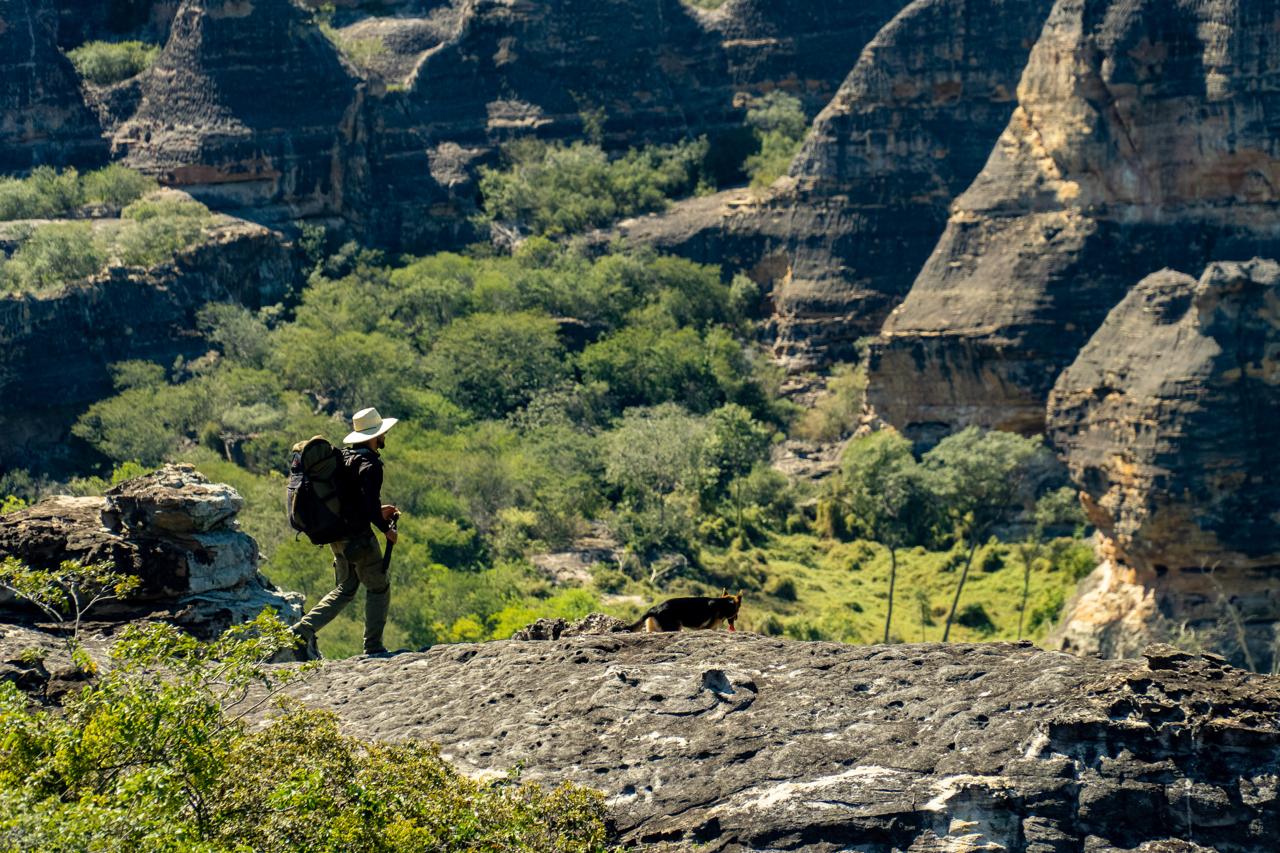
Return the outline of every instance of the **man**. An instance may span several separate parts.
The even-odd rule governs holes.
[[[396,530],[389,524],[398,511],[394,505],[381,505],[380,495],[383,479],[383,464],[378,451],[385,447],[387,431],[398,422],[396,418],[382,418],[374,407],[356,412],[352,421],[353,430],[344,440],[352,449],[344,454],[345,493],[343,512],[347,516],[349,535],[332,544],[336,585],[292,630],[306,646],[308,658],[314,657],[315,635],[353,600],[361,582],[366,588],[364,650],[367,655],[386,655],[383,634],[389,603],[389,579],[384,569],[382,554],[372,527],[382,530],[389,545],[397,540]]]

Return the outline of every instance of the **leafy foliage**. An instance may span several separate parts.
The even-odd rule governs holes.
[[[754,100],[748,108],[747,123],[753,130],[760,146],[759,152],[748,157],[745,165],[753,186],[767,186],[786,173],[807,132],[808,124],[800,99],[777,89]]]
[[[353,849],[397,851],[453,849],[594,851],[605,849],[604,809],[600,795],[567,784],[549,791],[511,775],[495,782],[475,782],[445,764],[434,746],[416,743],[388,745],[342,736],[332,715],[288,706],[264,728],[250,729],[245,721],[287,683],[305,675],[305,668],[266,668],[265,661],[292,641],[285,626],[267,612],[252,623],[234,627],[213,643],[200,643],[168,625],[130,627],[111,650],[111,665],[55,714],[29,706],[13,684],[0,684],[0,827],[0,845],[6,849],[79,850],[96,849],[198,850],[203,851]]]
[[[96,237],[90,224],[81,222],[48,223],[35,229],[0,269],[0,284],[5,289],[19,291],[39,291],[92,275],[100,270],[107,258],[106,249],[101,240]]]
[[[160,47],[136,41],[110,42],[92,41],[66,53],[79,74],[84,78],[97,85],[110,85],[133,77],[150,67],[159,53]]]
[[[158,186],[154,180],[116,163],[83,175],[73,168],[60,171],[48,166],[37,167],[27,178],[0,178],[0,221],[34,218],[55,218],[68,215],[85,204],[100,203],[117,210],[155,190]]]
[[[170,260],[175,253],[197,242],[213,218],[208,209],[194,201],[151,197],[132,201],[125,206],[119,220],[92,222],[55,222],[40,225],[30,230],[13,255],[0,266],[0,289],[40,292],[98,273],[109,262],[127,266],[150,267]],[[93,192],[110,197],[116,202],[124,201],[135,191],[145,189],[145,185],[130,186],[134,173],[117,172],[111,175],[105,171],[88,175],[85,183],[94,187]],[[67,204],[73,207],[86,197],[88,190],[78,184],[63,198],[63,189],[50,190],[45,200],[51,206]],[[75,178],[74,170],[51,179],[55,185]]]
[[[705,139],[666,146],[651,146],[631,150],[612,160],[599,145],[583,142],[565,144],[526,139],[510,144],[505,150],[506,166],[501,169],[482,167],[480,185],[486,214],[491,220],[513,223],[536,234],[564,235],[607,224],[622,217],[664,208],[668,198],[690,193],[697,186],[708,147]]]

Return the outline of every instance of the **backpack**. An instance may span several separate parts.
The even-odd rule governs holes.
[[[351,529],[344,512],[350,504],[347,494],[349,489],[344,453],[321,435],[293,445],[286,491],[286,508],[289,522],[292,528],[308,537],[314,545],[328,544],[347,537]]]

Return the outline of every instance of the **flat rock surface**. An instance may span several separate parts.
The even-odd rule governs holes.
[[[306,704],[335,711],[354,735],[391,740],[417,738],[438,741],[447,757],[469,773],[501,773],[521,763],[528,779],[583,782],[605,792],[623,842],[709,850],[1110,850],[1185,838],[1221,850],[1253,850],[1280,831],[1277,774],[1280,770],[1280,681],[1233,669],[1219,659],[1194,657],[1167,647],[1152,647],[1146,661],[1101,661],[1011,644],[855,646],[800,642],[740,633],[688,632],[662,635],[591,635],[545,641],[452,645],[393,657],[329,662],[293,691]]]

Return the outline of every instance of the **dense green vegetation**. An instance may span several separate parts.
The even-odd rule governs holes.
[[[68,57],[80,75],[85,79],[97,85],[110,85],[133,77],[150,67],[159,53],[160,47],[136,41],[108,42],[104,41],[92,41],[67,52]]]
[[[0,686],[0,851],[126,850],[241,851],[383,850],[597,851],[607,849],[604,804],[599,793],[566,784],[551,790],[519,780],[516,772],[496,781],[477,782],[456,772],[431,744],[366,742],[339,733],[336,717],[282,702],[268,725],[250,727],[249,717],[286,683],[306,676],[306,669],[270,669],[263,664],[292,640],[283,624],[266,612],[252,623],[232,628],[213,643],[201,643],[166,624],[129,627],[111,649],[110,662],[56,711],[35,706],[8,680]]]
[[[1082,563],[1068,539],[1023,561],[1005,546],[991,545],[988,515],[1031,504],[1048,486],[1021,476],[1044,451],[1017,436],[964,433],[917,461],[901,439],[893,439],[892,465],[910,469],[911,499],[882,508],[869,499],[900,474],[863,465],[872,444],[889,442],[890,432],[851,445],[842,474],[820,489],[789,482],[767,465],[771,445],[794,424],[824,433],[851,412],[861,381],[856,373],[838,372],[827,400],[803,418],[776,394],[780,376],[751,342],[760,293],[746,278],[724,283],[717,269],[640,251],[588,257],[572,247],[533,237],[510,256],[446,253],[388,266],[379,254],[348,246],[319,262],[296,308],[253,313],[234,305],[209,305],[198,321],[215,355],[186,365],[115,364],[117,394],[88,408],[74,430],[117,465],[184,459],[246,495],[243,524],[263,544],[267,576],[315,601],[329,589],[328,553],[288,534],[279,507],[289,445],[312,434],[341,437],[344,414],[369,403],[404,420],[389,436],[386,498],[403,509],[388,643],[405,646],[502,637],[538,616],[577,617],[599,607],[629,617],[655,596],[733,587],[749,592],[744,626],[799,636],[861,637],[914,637],[913,597],[928,588],[928,612],[948,607],[969,564],[984,566],[971,586],[1018,590],[1013,601],[983,601],[989,623],[965,610],[973,595],[959,597],[952,638],[1015,637],[1025,580],[1029,633],[1041,635],[1050,620],[1031,617],[1067,595]],[[587,588],[557,587],[529,561],[536,553],[567,548],[595,525],[603,525],[621,546],[621,565],[598,570]],[[322,640],[330,655],[358,650],[362,614],[356,605],[325,631]],[[1028,487],[970,501],[991,478]],[[820,588],[848,609],[846,626],[837,629]],[[896,577],[899,606],[889,619],[889,575]],[[12,474],[0,489],[31,495]],[[878,621],[880,634],[868,633],[861,619]]]
[[[124,206],[119,219],[44,223],[29,229],[12,255],[0,260],[0,291],[41,292],[92,275],[108,265],[147,267],[168,261],[177,252],[197,242],[214,217],[202,204],[191,200],[147,196]]]
[[[753,130],[759,145],[759,151],[747,158],[745,165],[753,186],[761,187],[767,186],[786,173],[806,134],[809,123],[799,98],[781,91],[774,91],[753,100],[748,109],[747,123]]]
[[[0,177],[0,222],[24,219],[66,217],[87,204],[101,204],[118,211],[158,188],[155,181],[123,166],[112,164],[102,169],[82,174],[73,168],[60,171],[47,166],[38,167],[26,178]]]
[[[606,225],[623,217],[663,209],[670,198],[693,193],[703,176],[703,165],[709,150],[705,139],[664,146],[647,146],[611,159],[599,145],[590,142],[550,143],[526,138],[505,147],[503,168],[482,167],[480,185],[487,217],[494,221],[515,225],[534,234],[563,235]]]

